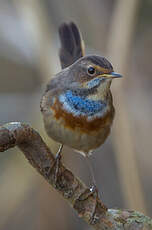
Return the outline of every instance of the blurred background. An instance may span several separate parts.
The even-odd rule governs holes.
[[[93,53],[108,57],[116,71],[124,75],[123,79],[114,81],[112,85],[116,115],[111,134],[105,144],[91,157],[98,186],[101,192],[104,203],[111,208],[126,208],[138,210],[152,217],[152,137],[152,39],[152,0],[146,0],[76,0],[0,0],[0,106],[0,124],[12,121],[22,121],[27,122],[40,133],[53,151],[57,151],[58,145],[46,137],[39,106],[40,98],[45,89],[45,85],[52,75],[60,71],[60,65],[58,57],[59,44],[58,27],[63,22],[73,21],[79,26],[86,44],[86,54]],[[63,199],[28,163],[19,150],[16,148],[0,154],[0,230],[10,230],[27,229],[32,230],[67,229],[88,229],[87,225],[82,221]],[[63,160],[65,165],[69,168],[89,186],[89,174],[83,157],[65,146]]]

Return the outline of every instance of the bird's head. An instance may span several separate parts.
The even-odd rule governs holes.
[[[84,92],[90,92],[90,96],[89,94],[88,96],[96,97],[98,99],[104,99],[109,91],[112,79],[122,77],[121,75],[115,72],[114,71],[112,66],[110,62],[105,58],[100,56],[94,55],[91,55],[80,58],[77,62],[70,66],[70,70],[72,73],[73,79],[77,84],[80,89]]]

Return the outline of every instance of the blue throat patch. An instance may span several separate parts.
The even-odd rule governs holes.
[[[106,104],[99,100],[95,101],[95,100],[88,99],[84,97],[79,96],[75,94],[70,90],[68,90],[64,95],[63,93],[60,97],[60,100],[63,104],[64,108],[75,115],[76,116],[83,115],[92,116],[104,110],[106,106]]]

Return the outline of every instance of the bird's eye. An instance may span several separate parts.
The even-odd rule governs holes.
[[[89,75],[94,75],[95,73],[96,72],[94,67],[90,66],[89,68],[88,66],[88,71]]]

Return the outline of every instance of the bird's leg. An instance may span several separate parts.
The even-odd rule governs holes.
[[[58,177],[59,173],[59,168],[62,155],[61,154],[63,148],[63,144],[61,144],[56,154],[55,158],[54,163],[49,173],[48,173],[49,175],[54,168],[54,182],[56,185]]]
[[[81,194],[81,196],[80,200],[82,200],[82,201],[87,199],[91,196],[93,196],[95,200],[95,203],[92,213],[90,220],[90,223],[94,223],[96,220],[95,215],[96,211],[97,203],[99,200],[99,193],[97,188],[96,181],[94,175],[92,164],[91,165],[90,159],[88,154],[85,154],[85,157],[89,171],[90,172],[91,180],[92,185],[89,190],[85,190],[83,194]]]
[[[59,167],[62,156],[61,153],[63,148],[63,144],[61,144],[56,154],[55,161],[55,173],[54,178],[55,176],[54,181],[55,179],[55,184],[56,184],[59,172]]]
[[[61,157],[61,153],[63,148],[63,144],[61,144],[56,154],[56,158],[55,156],[56,159],[54,160],[59,160],[60,162],[62,155]]]
[[[95,194],[97,198],[99,198],[99,194],[96,183],[96,180],[95,180],[93,168],[88,154],[87,153],[85,157],[87,164],[90,174],[91,178],[91,182],[92,184],[90,188],[90,194],[87,195],[90,195]]]

